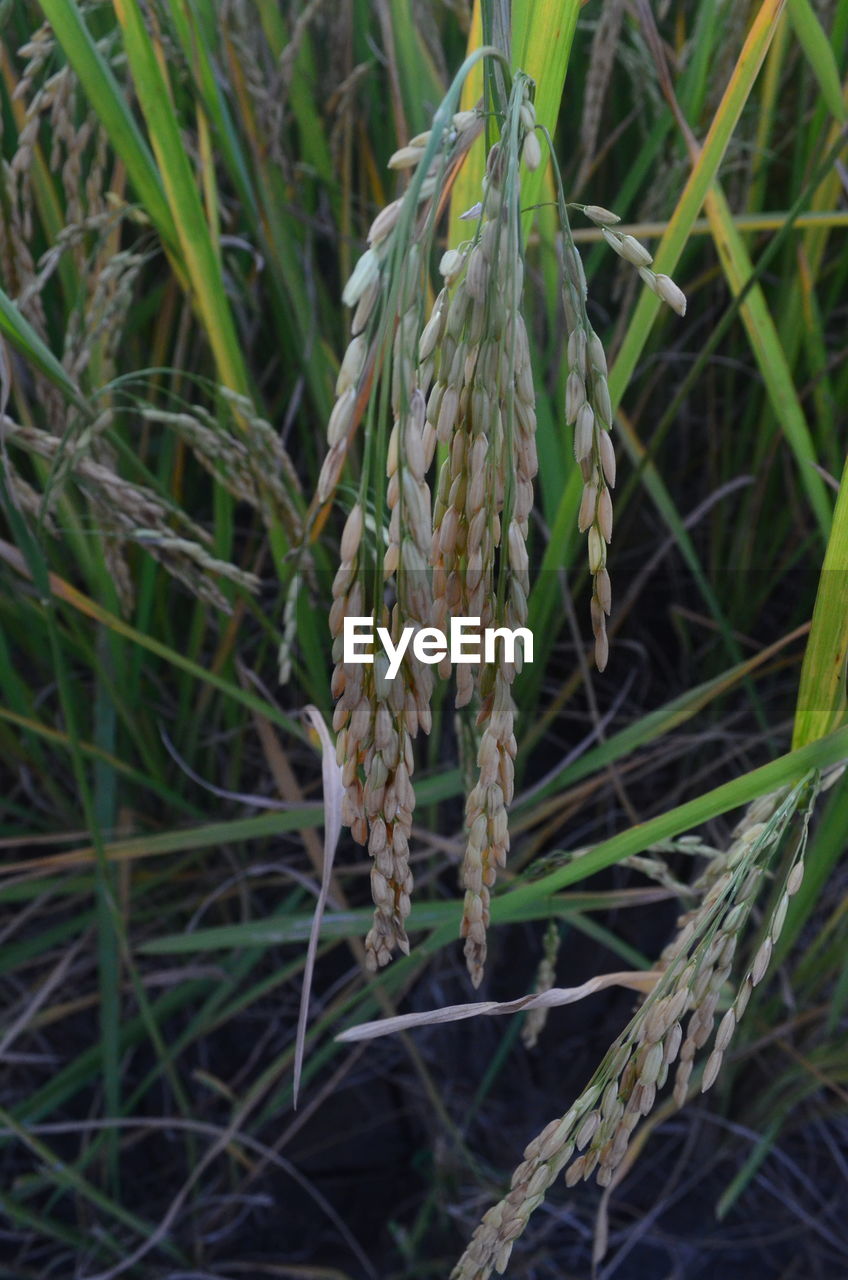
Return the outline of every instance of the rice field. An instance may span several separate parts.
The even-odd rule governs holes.
[[[838,1277],[845,1273],[848,950],[845,945],[848,727],[847,4],[827,0],[10,0],[0,8],[0,771],[0,1142],[0,1278],[378,1280],[596,1277]]]

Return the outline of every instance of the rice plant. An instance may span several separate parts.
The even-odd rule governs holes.
[[[846,646],[848,642],[844,195],[847,7],[822,0],[629,4],[608,0],[455,4],[13,0],[2,11],[0,726],[4,780],[0,933],[4,1269],[11,1276],[446,1276],[703,1273],[731,1246],[751,1275],[777,1275],[784,1262],[771,1198],[777,1185],[805,1274],[842,1274],[845,1039]]]

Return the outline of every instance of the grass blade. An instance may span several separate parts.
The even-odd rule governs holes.
[[[831,531],[826,551],[815,604],[811,631],[803,662],[793,734],[793,748],[801,747],[824,736],[843,723],[846,711],[846,663],[848,659],[848,462],[845,463]]]
[[[536,82],[535,106],[537,121],[553,133],[560,110],[567,71],[582,0],[548,0],[544,5],[531,0],[512,0],[512,64],[525,70]],[[531,209],[541,199],[547,166],[543,163],[538,169],[522,176],[522,207]],[[528,216],[526,230],[534,217],[532,211]]]
[[[773,409],[798,463],[800,476],[824,539],[828,537],[831,521],[831,506],[822,477],[815,468],[817,454],[778,333],[759,282],[748,288],[740,309],[753,352],[771,400]],[[707,192],[706,207],[713,233],[714,241],[733,295],[738,297],[752,278],[754,269],[720,186],[716,184]]]
[[[35,368],[59,388],[70,402],[81,408],[85,408],[85,402],[79,389],[53,354],[10,298],[0,288],[0,332]]]
[[[789,0],[788,13],[795,32],[818,82],[829,111],[836,121],[844,124],[848,118],[843,100],[840,73],[828,38],[809,0]]]
[[[335,759],[335,746],[322,716],[316,707],[310,705],[305,708],[305,714],[319,738],[322,756],[323,803],[324,836],[322,873],[319,897],[314,912],[304,970],[302,993],[298,1019],[293,1080],[293,1105],[296,1110],[302,1069],[312,980],[324,908],[330,888],[334,855],[341,834],[343,790],[340,768]]]
[[[752,90],[784,6],[786,0],[764,0],[755,18],[712,123],[697,162],[694,166],[655,257],[654,267],[657,272],[672,274],[682,254],[694,223],[703,205]],[[620,402],[643,350],[652,324],[661,306],[660,300],[649,290],[644,289],[610,375],[610,392],[614,408]]]
[[[123,31],[126,53],[159,167],[187,275],[214,354],[220,379],[228,388],[247,395],[249,383],[224,285],[220,261],[215,249],[198,188],[182,138],[173,105],[171,88],[153,42],[149,36],[136,0],[115,0],[115,10]]]

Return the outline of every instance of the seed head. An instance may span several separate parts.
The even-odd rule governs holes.
[[[594,205],[587,205],[583,207],[583,213],[598,226],[607,227],[613,226],[621,221],[620,217],[614,213],[600,206]]]
[[[353,561],[358,551],[361,540],[363,528],[363,516],[361,504],[356,503],[351,510],[347,518],[342,535],[340,550],[342,563],[349,563]]]
[[[605,545],[596,525],[589,530],[588,543],[588,554],[590,571],[593,575],[605,567],[606,555]]]
[[[395,151],[389,159],[387,167],[393,170],[403,170],[412,168],[418,165],[423,155],[423,148],[412,145],[408,145]]]
[[[530,171],[536,170],[539,166],[541,162],[541,147],[535,130],[527,133],[524,140],[522,153],[525,164]]]
[[[353,307],[376,280],[379,273],[379,261],[375,249],[368,249],[360,258],[354,270],[343,291],[342,300],[346,306]]]
[[[577,461],[581,461],[591,453],[594,440],[594,414],[590,405],[584,402],[577,414],[574,438],[574,450]]]
[[[375,246],[385,240],[392,231],[397,223],[402,205],[402,200],[395,200],[380,211],[374,220],[369,231],[367,240],[369,246]]]
[[[615,486],[616,474],[616,461],[615,454],[611,439],[607,432],[600,432],[598,441],[600,457],[603,471],[606,482],[611,488]]]
[[[642,267],[639,272],[641,278],[655,294],[679,315],[684,316],[686,312],[686,298],[683,292],[669,276],[655,273],[648,267]]]
[[[462,271],[465,259],[464,255],[458,250],[448,250],[443,255],[439,264],[439,272],[445,280],[447,284],[452,284]]]
[[[599,495],[597,515],[598,526],[602,536],[607,543],[611,542],[613,522],[613,508],[609,489],[605,487]]]
[[[597,500],[597,486],[592,482],[585,484],[578,516],[578,529],[582,534],[594,523]]]
[[[566,422],[571,425],[576,421],[577,415],[582,405],[586,403],[586,393],[584,381],[578,372],[572,370],[568,377],[566,387],[565,408]]]
[[[595,594],[598,600],[599,605],[605,614],[609,615],[611,608],[611,586],[609,574],[606,569],[602,569],[595,577]]]
[[[629,234],[622,234],[612,231],[606,226],[601,228],[603,236],[612,249],[620,256],[634,266],[638,268],[649,266],[653,260],[651,254],[636,238]]]

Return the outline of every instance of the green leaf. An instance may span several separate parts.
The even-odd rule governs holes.
[[[797,748],[817,740],[844,722],[846,711],[846,666],[848,660],[848,462],[846,462],[820,578],[810,634],[803,662],[793,734],[793,746]]]
[[[563,96],[563,91],[582,0],[546,0],[542,5],[536,0],[512,0],[512,60],[514,68],[523,70],[535,80],[536,88],[534,104],[538,123],[554,134]],[[522,171],[522,207],[531,208],[541,199],[547,166],[544,162],[535,172]]]
[[[693,167],[655,257],[654,268],[658,273],[672,274],[680,258],[748,100],[782,12],[784,0],[764,0],[758,11],[711,125],[698,159]],[[643,292],[610,375],[610,392],[614,407],[619,404],[643,350],[653,322],[662,304],[659,298],[646,288]]]
[[[843,99],[840,74],[830,42],[809,0],[789,0],[788,5],[789,18],[810,65],[815,75],[829,111],[836,121],[845,124],[848,117]]]
[[[821,476],[816,469],[817,455],[783,347],[760,285],[754,282],[741,302],[740,310],[749,340],[778,421],[798,464],[800,478],[825,540],[828,536],[831,522],[831,505]],[[734,297],[739,297],[755,272],[720,186],[716,182],[706,195],[706,208],[718,254]]]
[[[216,361],[221,383],[242,394],[248,394],[249,383],[224,285],[220,261],[215,249],[203,208],[199,190],[181,134],[172,99],[171,87],[144,22],[137,0],[115,0],[114,7],[123,31],[127,57],[162,179],[183,261],[198,311],[203,321]]]
[[[10,298],[0,288],[0,332],[32,365],[62,391],[70,402],[81,408],[85,408],[85,402],[79,389],[53,354]]]

